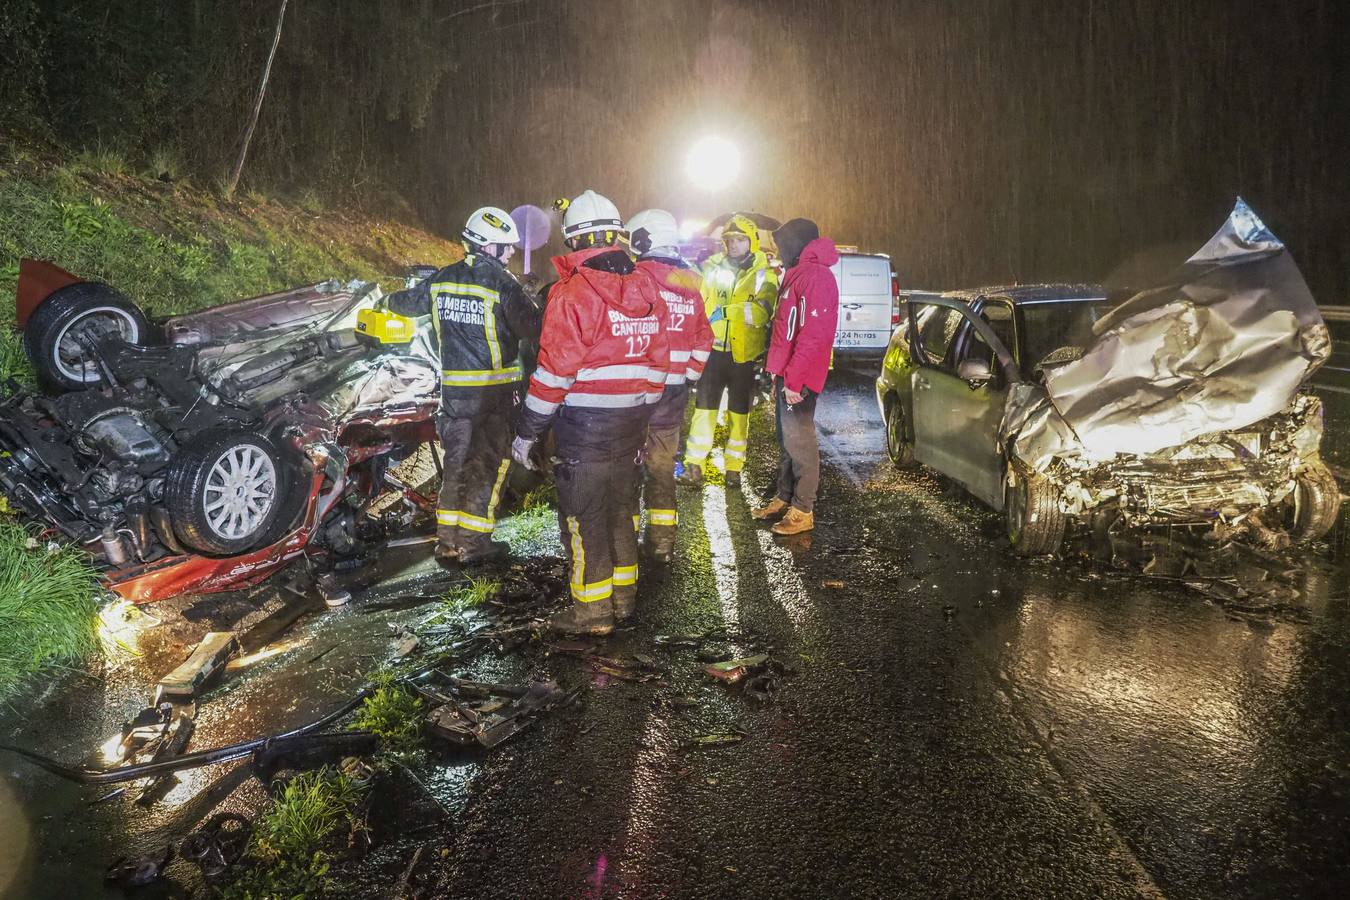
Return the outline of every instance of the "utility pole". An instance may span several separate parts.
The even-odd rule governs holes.
[[[233,194],[239,182],[248,151],[260,114],[270,76],[272,66],[281,36],[288,0],[282,0],[273,41],[266,61],[258,91],[244,135],[238,158],[233,168],[226,192],[227,196]]]

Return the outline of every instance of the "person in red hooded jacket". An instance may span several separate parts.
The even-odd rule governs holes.
[[[531,448],[552,427],[559,459],[553,470],[559,494],[560,526],[570,562],[571,607],[548,619],[549,631],[606,635],[635,608],[638,574],[637,534],[641,455],[651,414],[661,399],[670,367],[665,304],[653,280],[637,268],[618,243],[623,224],[615,204],[589,189],[564,207],[563,234],[571,253],[552,259],[561,279],[552,286],[544,313],[537,368],[532,376],[512,449],[513,459],[532,469]]]
[[[666,210],[650,209],[635,214],[627,223],[630,249],[637,255],[636,269],[651,276],[667,306],[671,365],[662,398],[651,418],[645,452],[646,472],[644,495],[647,517],[645,546],[654,559],[667,564],[673,559],[678,519],[674,466],[692,386],[698,381],[709,359],[714,338],[704,307],[701,271],[680,257],[678,225],[673,215]]]
[[[774,239],[787,270],[782,282],[765,369],[773,378],[777,433],[781,449],[777,494],[770,503],[751,512],[757,520],[777,520],[772,530],[781,536],[806,532],[814,528],[814,505],[819,482],[819,450],[814,421],[815,404],[827,378],[838,321],[838,285],[830,268],[839,258],[835,242],[819,235],[817,224],[806,219],[792,219],[774,232]]]

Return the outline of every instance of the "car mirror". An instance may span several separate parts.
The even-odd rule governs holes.
[[[993,373],[989,361],[985,359],[965,359],[959,363],[957,373],[959,378],[967,382],[971,388],[975,389],[989,383],[993,380]]]

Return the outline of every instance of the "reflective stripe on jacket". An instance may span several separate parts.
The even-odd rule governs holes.
[[[670,346],[670,370],[666,380],[667,386],[696,382],[701,375],[709,357],[713,341],[713,333],[706,316],[701,293],[701,278],[697,270],[678,260],[649,257],[639,259],[636,264],[638,270],[651,276],[655,282],[668,311],[667,328]]]
[[[519,428],[522,438],[539,439],[562,407],[598,411],[640,410],[645,432],[645,417],[661,396],[670,367],[665,304],[649,275],[636,272],[626,255],[612,247],[596,247],[553,259],[561,278],[550,290],[540,341],[539,363],[530,383]],[[624,273],[597,268],[616,264]]]
[[[520,340],[537,341],[543,317],[511,273],[495,258],[478,252],[442,269],[412,289],[396,292],[388,300],[391,311],[410,316],[431,314],[440,349],[443,404],[453,402],[460,408],[480,396],[480,389],[517,383],[523,374],[519,362]]]
[[[777,274],[762,251],[756,251],[746,269],[740,269],[721,252],[705,261],[701,288],[705,309],[714,337],[713,349],[730,351],[735,362],[747,362],[758,358],[764,353],[768,342],[768,327],[774,312],[779,282]]]

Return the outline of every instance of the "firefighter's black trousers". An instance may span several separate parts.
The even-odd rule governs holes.
[[[559,497],[560,535],[570,563],[570,591],[573,601],[587,603],[613,598],[626,599],[636,596],[638,573],[638,550],[639,498],[641,469],[640,452],[646,434],[651,409],[595,410],[565,406],[554,429],[559,459],[554,471]]]
[[[676,484],[674,474],[675,458],[678,453],[689,392],[688,384],[667,385],[649,424],[645,454],[645,482],[643,499],[647,517],[646,538],[649,546],[669,548],[674,543],[678,521]]]
[[[442,546],[473,554],[486,550],[495,525],[495,515],[510,462],[511,423],[509,405],[468,416],[439,415],[437,424],[443,450],[443,476],[437,511],[438,539]]]

